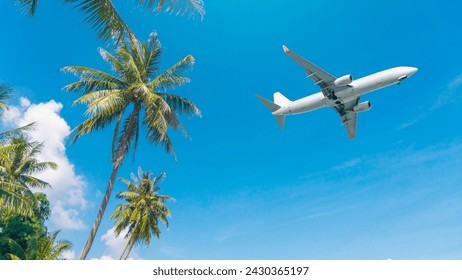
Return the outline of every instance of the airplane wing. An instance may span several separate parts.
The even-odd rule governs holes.
[[[356,137],[357,117],[357,113],[355,112],[351,112],[347,114],[346,114],[341,117],[342,121],[345,126],[347,130],[348,136],[349,139],[353,139]]]
[[[336,79],[336,77],[328,73],[312,63],[290,50],[284,45],[283,46],[284,52],[287,54],[304,69],[307,75],[316,85],[320,86],[321,90],[325,96],[336,101],[337,97],[335,95],[336,92],[347,88],[347,86],[337,86],[333,84]]]
[[[356,136],[357,119],[357,115],[358,113],[353,111],[353,107],[357,105],[359,101],[359,98],[355,98],[357,99],[334,106],[334,108],[340,115],[343,124],[346,128],[348,133],[348,138],[353,140]]]
[[[304,69],[309,78],[312,79],[315,84],[320,86],[322,89],[332,84],[336,79],[335,77],[305,59],[287,48],[284,44],[283,46],[284,52],[287,54]]]

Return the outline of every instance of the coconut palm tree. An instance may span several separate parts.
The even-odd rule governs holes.
[[[12,93],[12,89],[6,84],[2,83],[0,83],[0,117],[3,110],[4,110],[8,108],[6,101],[7,100],[11,97]]]
[[[43,144],[35,141],[33,142],[29,142],[24,138],[20,137],[10,139],[9,144],[0,148],[0,176],[5,180],[13,181],[20,185],[30,188],[35,188],[44,189],[50,187],[49,183],[48,183],[33,176],[35,174],[50,168],[55,169],[57,168],[57,164],[53,162],[39,162],[36,157],[41,151]]]
[[[33,202],[34,200],[33,195],[29,188],[21,185],[16,182],[8,180],[0,171],[0,212],[2,211],[1,207],[6,206],[13,209],[17,209],[17,211],[26,214],[31,214]],[[31,127],[31,124],[26,127],[22,127],[2,132],[0,132],[0,156],[7,157],[14,153],[19,146],[11,143],[8,143],[11,138],[21,136],[24,131]],[[6,84],[0,82],[0,118],[5,110],[9,109],[6,100],[12,96],[12,89]]]
[[[82,92],[83,96],[77,99],[73,104],[85,104],[87,108],[86,114],[88,118],[74,129],[73,143],[83,135],[101,129],[115,122],[112,144],[112,160],[113,168],[103,200],[86,244],[79,258],[85,259],[92,244],[109,200],[118,170],[131,147],[135,153],[140,128],[145,128],[147,140],[151,143],[162,145],[166,152],[174,155],[173,145],[168,134],[168,128],[180,129],[188,136],[179,119],[179,113],[188,116],[200,116],[200,110],[189,100],[180,96],[171,94],[170,90],[185,83],[190,82],[188,78],[181,76],[182,72],[190,68],[194,62],[194,58],[190,54],[162,73],[159,67],[159,61],[161,53],[160,44],[155,33],[152,33],[146,43],[140,43],[133,37],[130,44],[123,44],[118,47],[113,55],[100,48],[100,54],[112,67],[114,75],[92,68],[77,66],[64,67],[63,71],[73,73],[80,76],[80,80],[65,87],[68,92]]]
[[[57,165],[53,162],[40,162],[36,157],[41,151],[43,144],[36,142],[28,142],[24,137],[14,137],[6,140],[8,144],[0,146],[0,207],[14,208],[19,212],[25,214],[30,214],[35,200],[31,189],[36,188],[42,189],[50,187],[49,183],[34,177],[34,175],[49,168],[56,169]]]
[[[59,231],[43,236],[35,236],[30,238],[27,245],[27,248],[23,248],[13,240],[11,238],[9,241],[12,253],[7,255],[13,260],[58,260],[63,259],[65,253],[69,252],[72,247],[72,243],[68,241],[64,240],[56,240]]]
[[[29,130],[33,129],[34,123],[32,123],[21,127],[2,132],[0,132],[0,143],[4,145],[5,145],[7,140],[13,137],[20,137],[24,134],[23,133]],[[12,88],[7,85],[8,84],[0,83],[0,117],[2,117],[3,113],[3,111],[8,109],[8,105],[5,101],[12,97]]]
[[[125,238],[127,239],[126,244],[120,256],[120,259],[127,259],[131,251],[136,243],[142,243],[149,247],[152,235],[160,239],[160,234],[159,221],[163,223],[168,227],[168,222],[167,217],[171,216],[169,209],[165,204],[166,201],[173,201],[174,199],[168,196],[161,195],[157,194],[160,189],[159,185],[165,177],[165,173],[161,173],[158,177],[152,178],[152,172],[145,172],[140,168],[138,168],[138,177],[131,173],[132,182],[124,178],[119,179],[127,186],[127,191],[121,192],[117,194],[117,198],[125,199],[125,203],[117,206],[111,218],[117,220],[114,231],[118,237],[122,232],[127,231]]]
[[[86,16],[85,22],[86,20],[97,31],[98,37],[106,41],[112,38],[116,38],[119,42],[122,38],[124,32],[130,34],[131,32],[127,25],[122,18],[114,5],[112,0],[64,0],[64,2],[74,3],[76,7],[81,9]],[[205,13],[203,2],[203,0],[136,0],[135,3],[139,6],[144,6],[148,9],[158,12],[163,11],[180,14],[188,14],[192,15],[198,13],[202,18]],[[15,0],[24,12],[32,16],[35,14],[39,0]]]

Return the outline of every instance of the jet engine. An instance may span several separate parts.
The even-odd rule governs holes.
[[[371,107],[371,103],[369,101],[365,101],[361,103],[360,103],[353,107],[353,112],[361,112],[368,111]]]
[[[345,86],[351,83],[353,79],[351,74],[347,75],[345,75],[339,78],[338,78],[334,81],[334,85],[339,86]]]

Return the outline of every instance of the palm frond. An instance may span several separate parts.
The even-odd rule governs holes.
[[[17,138],[24,137],[24,133],[27,132],[31,131],[35,129],[35,122],[33,123],[31,123],[18,128],[16,128],[2,132],[0,134],[0,144],[1,144],[5,145],[8,140],[12,138]]]
[[[124,95],[124,91],[118,90],[111,90],[109,93],[89,102],[87,105],[87,109],[84,114],[88,116],[93,116],[99,112],[103,112],[106,114],[113,114],[119,111],[114,111],[127,107],[129,103],[127,99],[126,99]]]
[[[123,98],[122,90],[117,89],[113,89],[105,90],[107,89],[103,90],[99,90],[91,92],[81,96],[81,97],[77,99],[73,102],[73,106],[80,104],[88,105],[88,107],[87,114],[92,112],[93,110],[94,112],[98,111],[97,108],[99,108],[101,103],[106,103],[105,99],[114,99]],[[91,106],[93,109],[89,110]]]
[[[135,153],[137,146],[139,131],[139,121],[141,105],[139,104],[135,104],[133,110],[130,114],[125,120],[118,137],[117,136],[116,143],[114,149],[121,152],[120,153],[116,153],[113,159],[114,162],[122,159],[119,157],[124,157],[129,151],[131,147]]]
[[[158,93],[158,95],[162,97],[173,110],[181,114],[185,114],[186,116],[190,117],[194,115],[200,117],[202,116],[200,111],[193,102],[192,102],[186,98],[177,95],[169,94]]]
[[[156,91],[164,91],[167,89],[176,87],[186,83],[190,83],[190,79],[185,77],[180,76],[182,72],[189,69],[193,66],[194,62],[194,56],[188,55],[154,79],[149,83],[149,86]]]
[[[168,135],[168,130],[169,126],[175,129],[182,127],[176,115],[162,98],[154,98],[154,96],[153,96],[145,100],[146,105],[146,112],[144,116],[143,123],[147,129],[147,137],[150,142],[157,144],[161,144],[166,152],[175,155],[172,143]]]
[[[0,110],[2,110],[8,108],[6,101],[7,100],[12,97],[12,89],[7,85],[3,83],[0,83]]]
[[[132,83],[142,83],[145,81],[144,80],[141,74],[140,69],[143,66],[137,64],[135,56],[130,52],[130,50],[125,47],[119,47],[116,51],[117,55],[120,59],[120,60],[124,67],[124,71],[121,74],[123,78],[124,81]]]
[[[198,13],[200,17],[203,18],[205,14],[205,9],[204,5],[203,0],[135,0],[139,5],[143,5],[149,8],[154,8],[155,12],[160,12],[164,10],[171,13],[175,13],[178,15],[182,15],[187,14],[193,16]]]
[[[161,47],[159,39],[158,41],[157,33],[153,32],[152,31],[147,42],[142,44],[142,49],[144,60],[143,64],[145,65],[145,70],[144,75],[147,79],[155,76],[158,70],[159,61],[161,54]]]
[[[118,12],[111,0],[65,0],[65,2],[76,3],[74,7],[81,9],[82,12],[87,15],[85,21],[91,25],[96,30],[98,38],[107,41],[111,39],[115,39],[117,43],[123,41],[124,34],[130,34],[132,32]]]
[[[103,48],[99,48],[98,50],[102,58],[111,65],[112,70],[116,72],[118,75],[122,75],[122,74],[124,71],[124,65],[119,61],[117,57],[114,56],[104,49]]]
[[[94,131],[100,130],[109,125],[118,117],[118,115],[124,111],[126,107],[126,102],[122,102],[113,104],[117,106],[115,106],[98,111],[92,115],[87,119],[72,130],[71,134],[75,134],[71,140],[71,143],[75,143],[82,135],[88,134]]]
[[[95,69],[87,67],[75,66],[66,66],[61,69],[61,71],[73,74],[80,77],[80,79],[78,82],[72,83],[63,88],[68,92],[77,92],[81,91],[85,94],[94,91],[108,89],[120,89],[125,87],[125,82],[105,72]]]
[[[5,208],[14,210],[16,213],[24,215],[29,216],[33,214],[33,207],[36,201],[36,200],[32,192],[29,188],[14,180],[9,179],[3,171],[0,175],[0,208]]]
[[[66,240],[56,240],[57,236],[60,231],[57,231],[39,239],[38,242],[36,258],[34,259],[45,260],[57,260],[62,259],[64,254],[72,249],[72,243]]]
[[[38,0],[16,0],[16,4],[19,6],[20,6],[21,11],[28,14],[29,16],[33,16],[35,14],[38,4]]]

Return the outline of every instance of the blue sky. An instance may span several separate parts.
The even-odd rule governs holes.
[[[162,14],[157,16],[132,6],[130,1],[114,1],[127,22],[140,38],[147,38],[150,32],[157,31],[164,50],[162,65],[166,68],[190,53],[196,58],[194,70],[188,74],[192,83],[177,89],[176,93],[190,98],[201,109],[203,117],[183,120],[193,140],[185,140],[180,133],[172,131],[177,160],[141,139],[134,161],[128,157],[118,175],[125,178],[139,166],[157,173],[164,171],[168,174],[162,185],[162,192],[177,199],[170,206],[173,215],[170,229],[164,230],[160,240],[154,240],[149,249],[138,247],[132,257],[151,259],[462,259],[462,144],[460,107],[462,102],[462,69],[460,4],[443,5],[436,1],[421,2],[392,0],[384,2],[358,1],[277,1],[235,0],[231,1],[206,1],[206,14],[203,20]],[[109,44],[99,41],[90,27],[82,23],[83,15],[69,5],[42,0],[34,19],[18,13],[11,1],[1,1],[0,81],[14,86],[15,96],[5,127],[33,120],[40,120],[42,129],[34,135],[50,145],[47,154],[61,164],[61,175],[45,174],[55,189],[50,194],[54,212],[49,227],[62,230],[61,237],[74,242],[75,258],[79,254],[97,211],[110,174],[110,154],[111,128],[82,138],[74,145],[69,145],[64,138],[83,119],[84,108],[70,106],[77,95],[63,92],[61,88],[76,79],[59,71],[64,65],[82,65],[110,71],[97,52],[97,47],[112,48]],[[357,78],[395,66],[416,66],[420,69],[410,80],[361,97],[372,102],[372,110],[359,114],[357,139],[349,142],[346,131],[334,110],[328,108],[287,118],[282,132],[267,109],[255,97],[256,93],[269,98],[278,90],[292,100],[319,91],[301,70],[282,50],[282,43],[335,76],[350,74]],[[113,197],[89,257],[94,258],[118,257],[121,241],[112,237],[110,215],[118,201]],[[120,183],[115,187],[114,194],[124,189]]]

